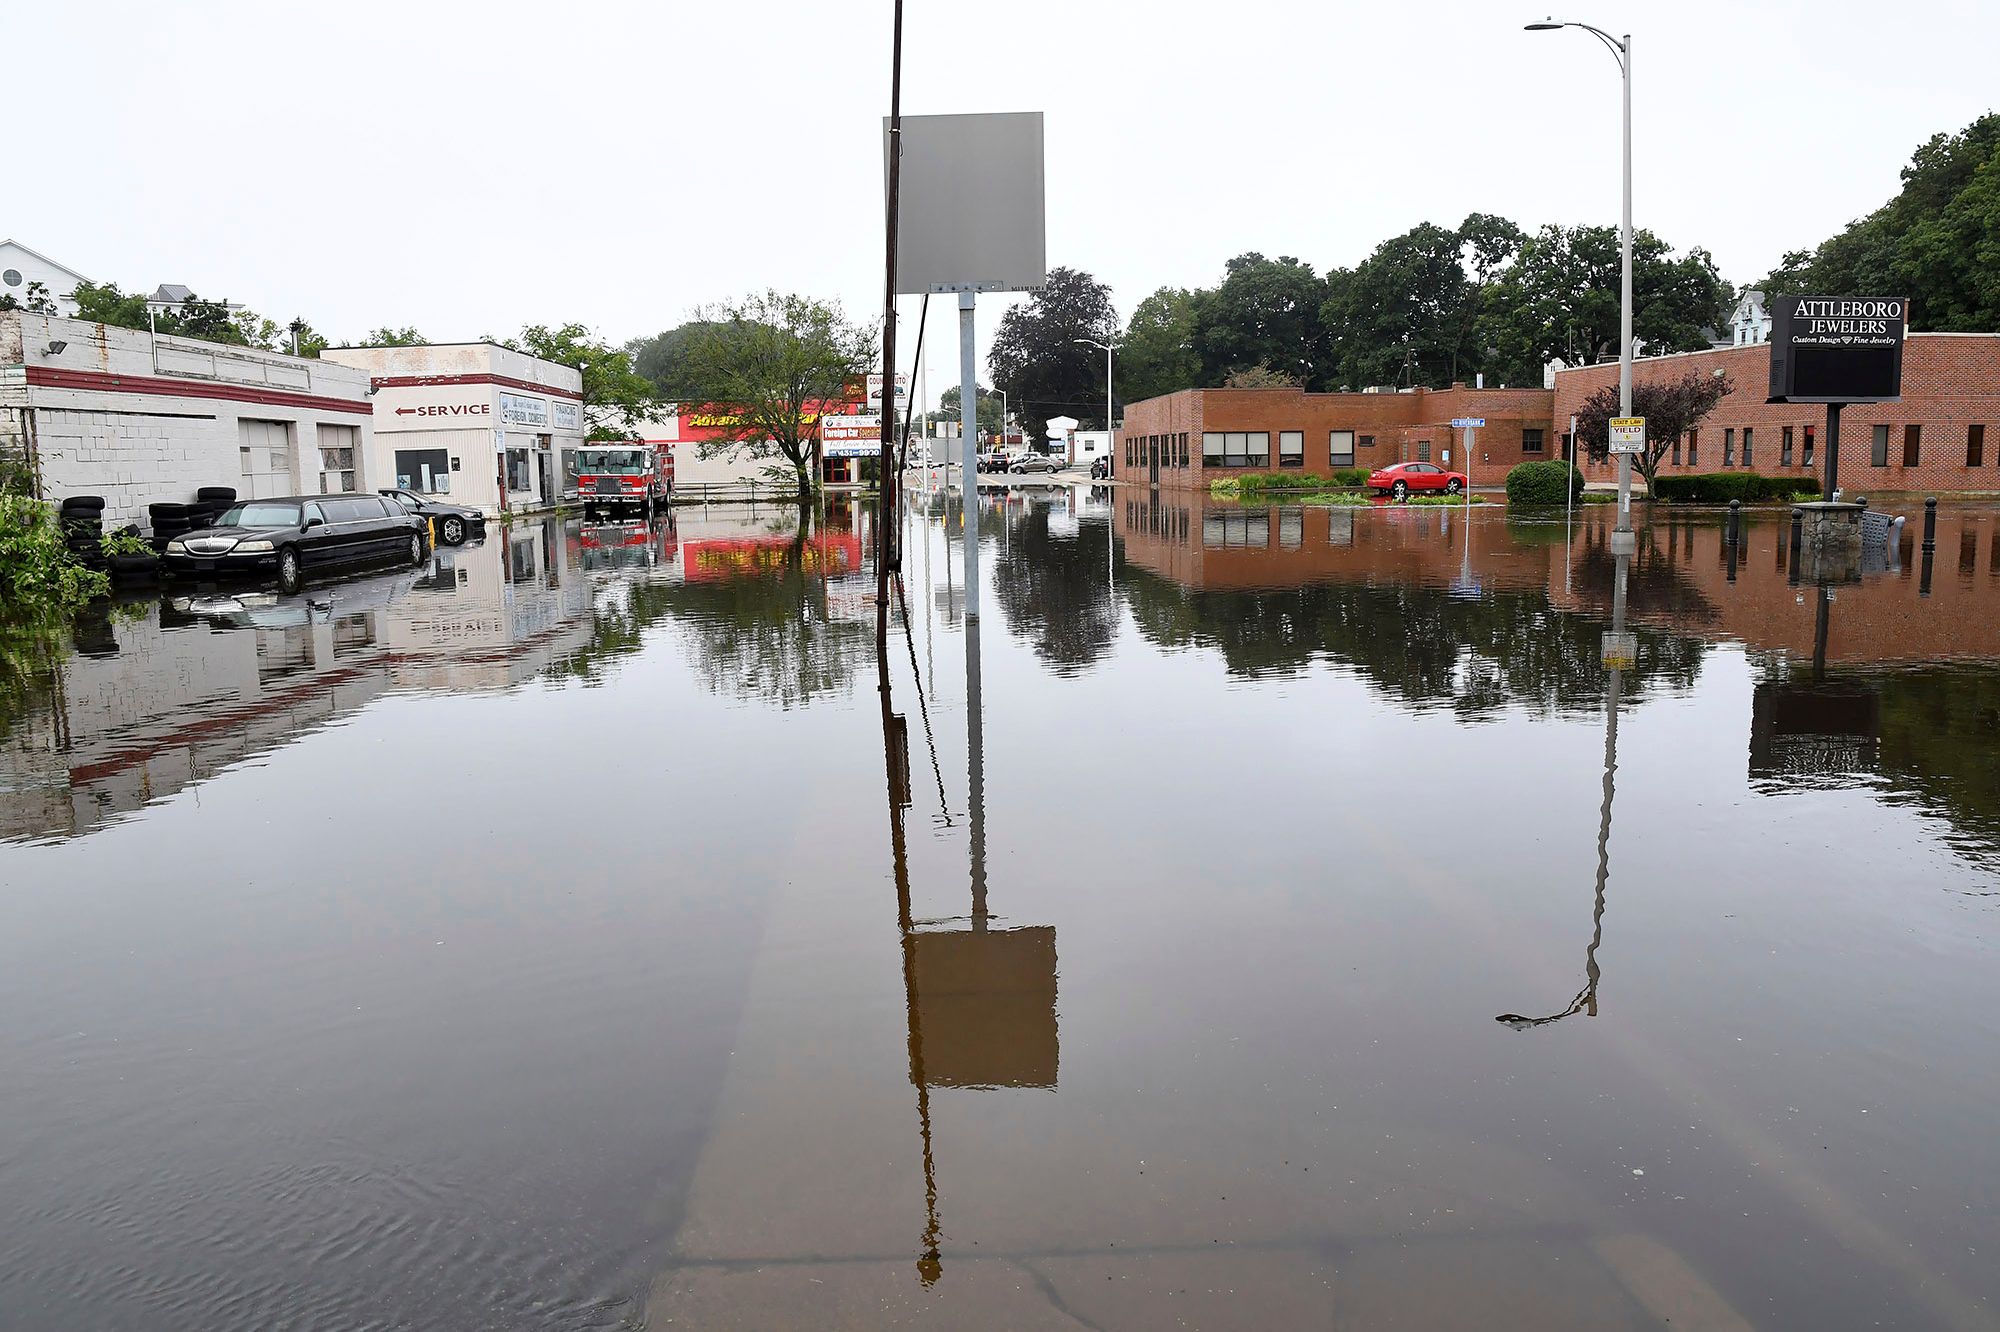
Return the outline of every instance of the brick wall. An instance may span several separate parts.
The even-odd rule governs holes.
[[[1511,467],[1525,459],[1559,457],[1559,443],[1551,424],[1552,393],[1542,389],[1475,389],[1455,385],[1449,389],[1390,394],[1310,393],[1296,389],[1192,389],[1129,405],[1115,451],[1116,475],[1127,481],[1147,479],[1151,441],[1173,439],[1177,460],[1180,434],[1188,435],[1188,466],[1161,467],[1162,487],[1205,489],[1215,479],[1243,469],[1209,467],[1202,458],[1203,432],[1267,432],[1271,437],[1269,470],[1279,470],[1279,434],[1296,430],[1304,435],[1303,471],[1324,474],[1331,470],[1330,437],[1334,430],[1355,432],[1354,466],[1369,469],[1397,462],[1423,459],[1466,472],[1475,486],[1500,484]],[[1463,417],[1484,417],[1489,424],[1478,430],[1468,468],[1463,434],[1448,423]],[[1524,451],[1524,431],[1541,430],[1543,449],[1535,454]]]
[[[1911,334],[1906,343],[1902,402],[1848,406],[1841,414],[1840,483],[1849,494],[1874,490],[1937,492],[2000,490],[2000,334]],[[1766,404],[1770,350],[1767,344],[1639,360],[1634,367],[1635,384],[1677,378],[1690,371],[1726,371],[1735,386],[1698,429],[1699,462],[1674,464],[1670,451],[1660,466],[1662,476],[1722,470],[1724,431],[1734,431],[1736,469],[1742,469],[1742,435],[1746,427],[1755,433],[1753,470],[1761,474],[1809,474],[1802,455],[1806,426],[1813,426],[1817,444],[1811,475],[1823,474],[1826,412],[1822,405]],[[1570,415],[1600,386],[1617,384],[1618,366],[1603,364],[1558,372],[1553,413],[1566,432]],[[1968,426],[1985,425],[1984,455],[1978,468],[1967,467]],[[1887,464],[1872,465],[1872,439],[1876,425],[1889,426]],[[1904,466],[1905,429],[1912,424],[1920,428],[1917,466]],[[1591,481],[1610,480],[1616,473],[1608,460],[1599,464],[1580,463]],[[1782,431],[1793,429],[1794,448],[1791,467],[1782,465]]]

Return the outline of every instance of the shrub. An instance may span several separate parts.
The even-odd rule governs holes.
[[[1812,477],[1792,476],[1767,477],[1753,472],[1732,471],[1656,478],[1652,488],[1654,497],[1668,503],[1725,504],[1732,500],[1748,503],[1771,502],[1791,502],[1802,496],[1817,496],[1821,484]]]
[[[1516,465],[1507,475],[1505,484],[1508,504],[1518,506],[1560,506],[1566,504],[1565,481],[1567,476],[1570,500],[1580,496],[1584,488],[1584,478],[1580,471],[1566,461],[1547,460],[1526,462]]]
[[[1368,469],[1356,467],[1336,468],[1332,474],[1332,479],[1335,485],[1343,487],[1360,487],[1365,485],[1370,474]]]
[[[0,616],[42,616],[71,612],[109,591],[108,578],[73,561],[53,504],[18,495],[0,495]]]
[[[1267,491],[1322,491],[1365,484],[1368,473],[1361,469],[1341,469],[1328,476],[1303,470],[1284,469],[1275,471],[1244,472],[1223,476],[1210,483],[1211,493],[1219,497],[1255,495]]]

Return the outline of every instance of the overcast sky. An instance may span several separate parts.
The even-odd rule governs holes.
[[[698,306],[768,286],[839,299],[856,318],[880,310],[880,117],[887,112],[891,0],[679,0],[642,4],[160,4],[10,4],[0,34],[11,119],[0,232],[127,291],[173,281],[350,339],[386,322],[450,341],[576,319],[617,340],[673,326]],[[1536,224],[1617,222],[1618,78],[1612,59],[1587,33],[1522,33],[1550,0],[1379,3],[1149,0],[906,0],[905,112],[1046,111],[1049,258],[1108,280],[1121,317],[1157,286],[1213,284],[1227,258],[1249,249],[1345,267],[1408,226],[1485,211]],[[1988,0],[1684,0],[1668,5],[1594,0],[1564,16],[1635,34],[1636,220],[1677,246],[1706,245],[1732,282],[1761,278],[1786,249],[1811,245],[1889,197],[1915,144],[1996,106],[2000,5]],[[953,377],[950,328],[934,309],[931,396]],[[982,345],[1006,298],[982,301]]]

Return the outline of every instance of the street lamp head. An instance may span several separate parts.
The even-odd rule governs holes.
[[[1564,23],[1555,21],[1550,18],[1542,21],[1532,22],[1524,25],[1524,31],[1547,31],[1558,30],[1566,26]]]

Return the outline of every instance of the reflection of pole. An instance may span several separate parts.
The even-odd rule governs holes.
[[[1606,731],[1591,938],[1586,950],[1586,983],[1564,1011],[1532,1018],[1512,1013],[1498,1015],[1497,1021],[1522,1031],[1556,1022],[1581,1012],[1593,1017],[1598,1015],[1598,988],[1602,976],[1596,957],[1602,941],[1602,920],[1605,910],[1609,871],[1609,847],[1617,761],[1617,726],[1624,670],[1632,663],[1625,640],[1626,592],[1630,556],[1617,554],[1613,590],[1613,619],[1604,654],[1608,673],[1606,700]]]
[[[922,674],[919,670],[901,576],[898,574],[893,583],[895,594],[905,631],[906,641],[914,675],[917,679],[917,693],[921,717],[925,730],[928,750],[939,792],[942,819],[947,827],[951,822],[936,746],[924,693]]]
[[[1830,588],[1822,581],[1817,587],[1817,596],[1813,667],[1813,677],[1816,682],[1824,679],[1830,620]]]
[[[926,1200],[926,1225],[917,1266],[921,1283],[928,1287],[941,1277],[940,1228],[937,1212],[937,1190],[922,1031],[916,981],[913,915],[903,817],[904,800],[899,797],[900,780],[896,741],[897,719],[893,713],[886,643],[877,642],[878,690],[883,731],[886,787],[888,795],[893,873],[896,891],[906,1008],[908,1053],[912,1083],[916,1088]]]
[[[984,931],[988,923],[984,803],[983,748],[983,711],[981,690],[980,637],[978,621],[968,618],[966,629],[966,642],[970,874],[972,899],[972,926],[975,931]]]

